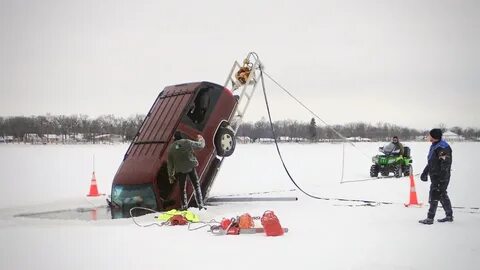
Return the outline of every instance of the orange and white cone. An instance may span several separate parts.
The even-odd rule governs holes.
[[[95,175],[95,172],[93,172],[91,182],[89,194],[86,196],[93,197],[104,195],[98,192],[97,183]]]
[[[416,191],[414,178],[412,169],[410,172],[410,194],[409,203],[404,205],[406,206],[404,207],[409,207],[414,206],[421,207],[422,205],[422,204],[418,202],[417,195]]]

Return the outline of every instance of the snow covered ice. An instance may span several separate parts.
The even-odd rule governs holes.
[[[454,161],[449,193],[454,206],[464,208],[454,208],[455,222],[446,224],[422,225],[416,221],[426,217],[427,208],[406,208],[403,204],[408,202],[409,190],[409,178],[391,178],[362,182],[341,184],[342,144],[292,144],[280,144],[287,165],[298,184],[310,193],[321,197],[384,201],[394,203],[390,205],[365,206],[358,202],[314,200],[296,191],[285,173],[272,144],[239,144],[235,154],[225,161],[209,196],[245,195],[254,192],[273,192],[254,196],[297,196],[300,200],[293,202],[271,202],[227,203],[210,206],[207,211],[196,212],[206,221],[248,213],[259,217],[266,209],[275,211],[282,225],[290,230],[283,237],[267,237],[263,234],[232,236],[214,236],[205,229],[190,231],[184,226],[139,228],[129,219],[100,219],[96,221],[47,219],[13,217],[18,214],[104,205],[104,198],[87,198],[92,168],[92,158],[95,153],[97,179],[100,192],[109,194],[111,181],[129,145],[0,145],[0,248],[0,269],[166,269],[172,267],[179,269],[218,269],[222,268],[235,269],[286,269],[477,269],[480,262],[480,211],[474,207],[480,207],[480,183],[476,172],[477,154],[480,150],[480,143],[452,143]],[[345,144],[345,169],[344,180],[368,178],[372,157],[383,143],[357,143],[358,150]],[[405,142],[412,150],[414,172],[421,172],[425,163],[429,144],[421,142]],[[416,180],[416,189],[420,201],[427,205],[429,184]],[[146,224],[153,222],[153,215],[138,217],[138,221]],[[443,209],[439,208],[436,218],[444,217]]]

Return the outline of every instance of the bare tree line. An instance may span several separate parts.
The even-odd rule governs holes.
[[[82,134],[83,141],[91,142],[95,143],[97,135],[106,134],[115,134],[120,135],[127,141],[133,139],[145,116],[143,115],[137,115],[126,118],[118,117],[111,115],[104,115],[93,119],[85,115],[72,115],[68,116],[62,115],[48,115],[44,116],[32,116],[28,117],[22,116],[4,117],[0,117],[0,137],[12,136],[17,141],[23,140],[26,134],[35,134],[42,138],[50,134],[61,135],[63,142],[72,136]]]
[[[22,116],[0,117],[0,137],[11,136],[18,141],[23,140],[25,134],[36,134],[41,138],[49,134],[61,135],[64,141],[72,136],[82,134],[83,141],[95,143],[97,135],[106,134],[113,134],[120,135],[124,141],[132,140],[144,119],[145,115],[137,115],[126,118],[118,117],[111,115],[105,115],[95,118],[91,118],[86,115],[47,115],[45,116],[32,116],[28,117]],[[374,125],[367,123],[360,122],[341,125],[335,125],[330,127],[317,125],[316,120],[313,118],[306,122],[291,120],[274,121],[274,127],[278,137],[287,137],[293,140],[298,139],[317,141],[321,139],[330,140],[341,139],[332,129],[333,128],[345,137],[357,137],[368,138],[372,140],[385,140],[393,136],[398,136],[403,140],[411,140],[426,134],[426,130],[419,130],[395,125],[388,123],[378,123]],[[247,122],[242,124],[239,129],[237,135],[255,140],[261,138],[273,138],[269,122],[263,118],[253,123]],[[468,139],[480,137],[480,129],[453,127],[450,130]],[[446,125],[438,124],[442,129],[447,130]]]
[[[274,122],[273,124],[277,137],[287,137],[293,140],[297,138],[317,141],[321,139],[328,140],[341,139],[335,132],[336,131],[346,137],[357,137],[366,138],[379,141],[387,140],[394,136],[398,136],[403,140],[413,140],[420,136],[424,136],[428,131],[398,126],[390,123],[378,123],[374,125],[362,122],[350,123],[344,125],[322,126],[318,126],[313,117],[309,122],[305,122],[290,120],[283,120]],[[240,126],[237,136],[245,136],[255,140],[259,138],[273,138],[271,130],[270,123],[264,119],[253,123],[245,123]],[[480,129],[455,127],[448,128],[443,124],[437,125],[444,131],[449,130],[468,139],[475,139],[480,137]]]

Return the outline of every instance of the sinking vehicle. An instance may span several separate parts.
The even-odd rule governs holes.
[[[205,147],[195,153],[200,164],[196,167],[203,196],[206,200],[216,175],[224,158],[232,155],[235,149],[235,135],[247,108],[258,81],[256,70],[260,67],[260,62],[255,53],[250,53],[242,65],[235,61],[224,86],[209,82],[201,82],[180,84],[166,87],[158,96],[145,118],[135,137],[132,141],[114,178],[112,183],[110,206],[124,211],[136,206],[140,206],[156,210],[166,210],[180,207],[178,184],[170,184],[168,179],[167,164],[168,149],[173,141],[173,136],[176,131],[180,132],[183,138],[194,139],[200,134],[205,138]],[[192,186],[188,183],[187,190],[189,206],[195,206],[195,200],[192,200]]]

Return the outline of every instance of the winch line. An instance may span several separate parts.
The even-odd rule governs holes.
[[[292,182],[302,193],[311,198],[321,200],[335,200],[342,201],[359,202],[372,203],[389,204],[393,204],[390,202],[379,202],[367,200],[357,200],[351,199],[335,198],[321,197],[313,195],[302,189],[295,181],[291,175],[283,159],[278,143],[277,138],[272,119],[271,115],[270,108],[266,92],[265,84],[263,74],[263,69],[260,65],[259,71],[260,69],[260,75],[263,93],[266,107],[268,115],[270,126],[278,155],[286,173]],[[307,107],[302,105],[310,111]],[[344,138],[341,134],[337,133]],[[295,100],[299,102],[296,98]]]
[[[129,211],[130,217],[135,224],[136,225],[139,227],[143,227],[144,228],[153,226],[157,226],[161,227],[165,225],[166,224],[154,222],[147,224],[141,224],[136,221],[135,217],[132,212],[133,212],[133,210],[139,209],[148,211],[152,213],[161,213],[157,211],[156,210],[145,207],[137,206],[136,207],[132,207]]]
[[[271,116],[270,108],[268,100],[266,93],[265,84],[263,74],[263,69],[261,66],[259,69],[260,71],[260,75],[261,81],[264,97],[265,102],[268,115],[270,126],[275,144],[278,155],[281,161],[285,171],[293,184],[304,194],[309,197],[314,199],[323,200],[330,200],[330,198],[321,197],[313,195],[307,192],[300,187],[295,181],[291,175],[284,161],[280,150],[278,145],[277,138],[273,123]]]
[[[311,198],[321,200],[332,201],[355,202],[371,204],[386,205],[393,205],[398,203],[393,202],[379,201],[368,200],[358,199],[332,198],[315,196],[309,193],[302,189],[295,181],[291,175],[283,159],[283,157],[279,148],[276,134],[271,116],[270,108],[268,100],[266,93],[265,84],[264,80],[262,67],[260,67],[260,75],[264,97],[265,102],[269,120],[270,126],[274,140],[277,152],[286,173],[291,181],[302,193]],[[452,208],[471,210],[468,213],[478,214],[477,213],[472,211],[478,211],[480,208],[478,207],[458,207],[452,206]]]
[[[345,153],[345,143],[347,143],[354,147],[358,151],[362,154],[365,158],[370,159],[370,157],[358,148],[354,143],[350,141],[338,131],[330,125],[317,114],[296,97],[282,85],[266,72],[262,70],[264,69],[260,65],[260,70],[262,77],[262,83],[263,81],[263,73],[275,84],[294,100],[301,106],[309,112],[317,119],[324,124],[327,128],[331,130],[339,137],[343,140],[342,153],[342,169],[341,173],[340,184],[345,183],[344,179]],[[352,180],[348,182],[353,182]]]
[[[400,179],[405,178],[410,176],[404,176],[396,178],[395,176],[386,176],[384,177],[374,177],[370,178],[358,179],[344,181],[341,183],[350,183],[359,182],[372,181],[376,181],[384,179]],[[421,174],[419,173],[415,174],[414,175],[414,176],[418,176]]]
[[[371,158],[367,155],[357,147],[354,143],[350,141],[344,136],[324,120],[309,108],[302,102],[298,99],[289,91],[283,86],[279,83],[266,72],[261,68],[260,69],[260,73],[266,74],[265,75],[274,83],[288,95],[293,99],[301,106],[309,112],[316,118],[324,124],[325,126],[331,130],[345,142],[348,143],[355,148],[367,158],[369,159]],[[263,77],[262,79],[262,84],[263,82]]]

